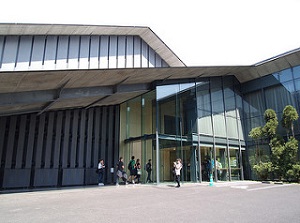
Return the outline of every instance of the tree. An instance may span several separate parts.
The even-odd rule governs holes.
[[[268,177],[270,172],[272,172],[280,179],[292,180],[291,179],[299,181],[300,177],[300,165],[297,159],[298,145],[298,141],[295,139],[294,134],[293,122],[298,119],[298,114],[296,110],[293,106],[287,105],[283,111],[283,116],[281,122],[282,126],[287,129],[287,134],[290,130],[294,136],[290,137],[287,137],[286,142],[282,136],[277,134],[278,121],[277,116],[275,111],[271,109],[267,109],[264,114],[265,124],[263,127],[258,127],[254,128],[250,131],[249,135],[252,139],[256,141],[259,139],[259,135],[261,134],[268,139],[271,150],[271,162],[262,162],[261,160],[253,166],[254,169],[260,177],[260,178],[264,178]]]
[[[259,143],[261,139],[263,136],[263,132],[262,127],[257,127],[255,128],[254,128],[250,131],[249,136],[250,137],[255,141],[256,148],[255,151],[255,160],[256,164],[258,163],[258,159],[260,159],[259,147]]]
[[[264,127],[263,126],[263,131],[265,134],[269,139],[270,141],[276,134],[276,133],[278,125],[278,121],[276,112],[272,109],[267,109],[264,113],[264,118],[266,123]]]
[[[288,105],[284,108],[283,113],[282,122],[282,126],[287,129],[287,133],[288,135],[289,131],[292,131],[293,138],[294,136],[294,127],[293,122],[297,120],[298,120],[299,117],[297,112],[296,110],[293,106],[289,105]]]

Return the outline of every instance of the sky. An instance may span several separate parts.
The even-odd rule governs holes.
[[[250,65],[300,47],[300,0],[187,0],[183,1],[175,0],[153,0],[149,1],[139,0],[111,0],[107,1],[97,0],[75,0],[71,1],[61,0],[42,1],[38,0],[10,0],[1,3],[0,23],[40,23],[63,24],[107,25],[130,26],[149,26],[175,54],[188,66],[240,65]]]

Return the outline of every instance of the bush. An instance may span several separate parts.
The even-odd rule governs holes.
[[[260,161],[259,163],[253,166],[253,168],[258,176],[260,180],[267,180],[269,176],[269,173],[273,172],[272,171],[272,162],[262,162]]]

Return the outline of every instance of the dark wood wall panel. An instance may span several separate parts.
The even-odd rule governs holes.
[[[70,166],[71,168],[75,168],[77,163],[76,154],[77,150],[77,146],[78,130],[78,124],[79,110],[75,110],[73,114],[72,131],[71,140],[70,157]]]
[[[4,141],[6,130],[5,132],[6,128],[6,123],[7,117],[0,117],[0,164],[1,164],[0,166],[2,167],[2,163],[5,163],[3,162],[2,161],[2,156],[4,149]]]
[[[47,134],[46,141],[46,148],[43,159],[45,160],[45,163],[44,168],[50,168],[51,164],[51,159],[53,139],[53,134],[54,116],[54,112],[50,112],[52,113],[49,113],[48,120]]]
[[[14,116],[10,118],[8,139],[8,143],[5,145],[7,145],[6,152],[5,164],[5,168],[10,169],[12,168],[12,160],[14,148],[16,142],[15,138],[16,126],[17,122],[17,118],[18,117]]]
[[[22,115],[21,118],[21,120],[19,128],[19,134],[16,155],[16,163],[15,168],[22,168],[23,163],[23,153],[25,149],[24,146],[26,130],[26,121],[27,117],[26,115]]]
[[[85,164],[85,155],[84,157],[85,151],[85,147],[86,129],[86,110],[82,110],[81,113],[80,121],[80,125],[79,130],[80,128],[79,135],[79,148],[78,152],[79,168],[83,168]]]
[[[56,187],[78,185],[97,184],[97,175],[95,172],[100,158],[104,159],[107,166],[105,174],[105,183],[114,183],[114,174],[110,174],[110,168],[114,166],[118,159],[119,147],[119,106],[107,106],[92,108],[50,112],[39,115],[35,114],[28,114],[4,117],[0,117],[0,157],[1,161],[0,178],[0,190],[15,188]]]
[[[36,128],[36,120],[37,116],[35,114],[31,114],[30,116],[29,129],[28,139],[26,155],[26,159],[25,168],[31,168],[33,164],[32,162],[33,158],[34,146],[35,142]]]

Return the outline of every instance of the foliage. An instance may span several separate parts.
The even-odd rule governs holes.
[[[281,121],[282,126],[293,133],[293,137],[288,137],[285,142],[282,136],[277,134],[278,120],[275,111],[271,109],[267,109],[264,114],[265,126],[253,128],[248,135],[256,142],[256,149],[259,150],[258,147],[259,138],[265,137],[269,141],[269,145],[271,150],[271,162],[262,162],[261,159],[252,167],[261,179],[267,179],[271,172],[273,175],[281,180],[284,179],[289,180],[295,180],[299,181],[300,175],[300,165],[297,161],[298,143],[294,136],[293,127],[293,122],[298,119],[298,114],[295,108],[289,105],[284,108],[283,113],[283,117]]]
[[[250,137],[257,141],[258,140],[263,136],[263,134],[262,127],[256,127],[254,128],[250,131],[249,136]]]
[[[298,182],[300,182],[300,164],[298,163],[299,164],[294,164],[292,167],[292,174],[294,174],[290,177],[293,178]]]
[[[287,132],[292,131],[292,135],[294,136],[294,131],[293,122],[297,120],[298,120],[299,117],[297,112],[295,108],[293,106],[289,105],[288,105],[284,108],[283,113],[282,122],[281,122],[283,127],[287,129]]]
[[[268,179],[269,174],[272,172],[272,162],[262,162],[260,161],[259,163],[253,166],[253,168],[261,180],[265,180]]]
[[[275,111],[271,109],[267,109],[264,114],[264,118],[266,123],[264,127],[262,128],[264,133],[266,137],[271,138],[275,136],[276,134],[277,129],[278,125],[278,121],[277,116]]]
[[[255,163],[259,162],[258,161],[258,157],[260,157],[259,141],[263,136],[263,132],[262,127],[257,127],[255,128],[254,128],[250,131],[249,136],[250,137],[255,140],[256,147],[255,148]]]

